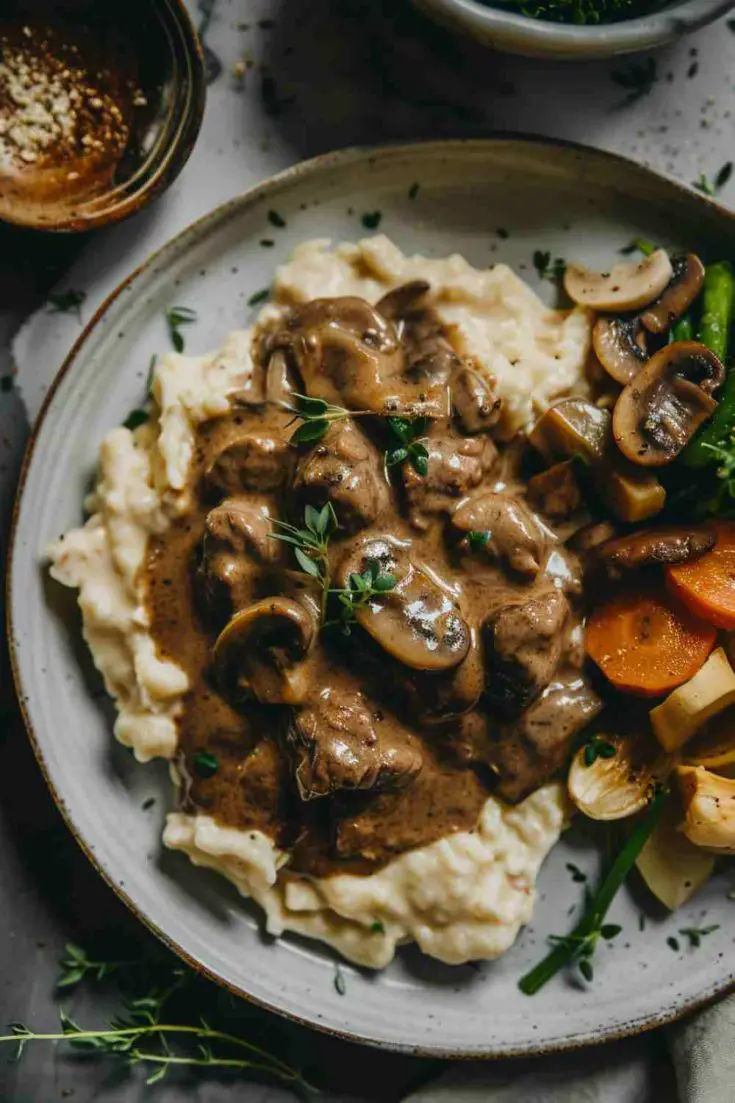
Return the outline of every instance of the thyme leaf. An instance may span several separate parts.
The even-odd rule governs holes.
[[[345,635],[351,635],[351,626],[356,620],[356,613],[378,597],[394,589],[397,583],[396,575],[383,571],[378,560],[370,560],[362,573],[352,572],[349,577],[347,589],[330,589],[330,594],[336,596],[340,607],[337,619],[332,623],[338,623]]]
[[[273,538],[290,545],[294,550],[294,556],[301,570],[319,583],[321,594],[321,623],[324,624],[326,616],[326,607],[330,590],[330,573],[328,557],[329,541],[338,528],[338,521],[331,502],[327,502],[320,510],[308,504],[304,511],[304,528],[299,528],[281,520],[273,521],[278,530],[268,534]]]
[[[182,306],[168,307],[165,313],[166,322],[168,327],[169,335],[172,345],[176,352],[180,353],[184,352],[185,344],[184,338],[181,332],[181,327],[195,322],[197,318],[197,314],[193,309]]]
[[[429,420],[425,417],[410,419],[393,416],[387,418],[387,424],[390,431],[397,442],[396,446],[388,449],[385,454],[385,464],[387,468],[401,465],[407,461],[420,476],[425,477],[428,472],[428,463],[429,453],[421,438],[425,435]]]

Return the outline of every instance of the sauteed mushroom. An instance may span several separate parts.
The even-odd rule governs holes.
[[[416,310],[422,305],[421,301],[430,289],[430,284],[424,280],[417,279],[398,286],[385,294],[377,303],[375,309],[387,319],[395,321],[410,310]]]
[[[615,381],[625,386],[636,376],[647,359],[646,332],[639,317],[625,318],[611,318],[601,317],[595,323],[592,333],[592,340],[595,353],[601,365]]]
[[[308,395],[356,410],[367,410],[381,415],[402,414],[409,416],[444,416],[448,410],[445,385],[427,386],[426,381],[414,382],[406,377],[406,359],[394,324],[369,303],[356,296],[313,300],[295,309],[282,329],[272,336],[269,343],[270,351],[283,350],[290,356]]]
[[[567,265],[564,278],[565,289],[570,298],[578,304],[597,311],[617,313],[636,310],[649,304],[661,294],[670,282],[673,272],[671,263],[665,250],[658,249],[638,262],[624,262],[614,265],[610,272],[598,273],[579,265],[571,264]]]
[[[669,526],[638,531],[609,540],[596,549],[595,561],[602,566],[612,579],[619,579],[627,571],[659,564],[684,562],[698,558],[713,547],[717,538],[714,530],[698,526],[686,528]]]
[[[673,275],[668,285],[660,296],[642,313],[640,320],[645,329],[654,334],[666,333],[673,323],[685,312],[698,296],[704,283],[704,266],[696,254],[689,254],[675,259],[673,263]]]
[[[302,800],[327,796],[339,790],[379,790],[403,788],[411,783],[422,767],[423,759],[419,745],[415,738],[394,719],[381,710],[371,709],[361,693],[347,693],[328,688],[321,693],[316,701],[294,712],[288,737],[289,749],[295,760],[295,777]]]
[[[725,368],[717,357],[705,346],[693,341],[682,341],[664,347],[652,357],[634,380],[626,386],[617,401],[613,416],[613,435],[618,446],[625,456],[637,464],[648,467],[661,466],[670,462],[679,454],[698,428],[713,412],[717,405],[712,395],[725,378]]]
[[[451,382],[452,401],[455,414],[463,432],[471,435],[487,431],[497,423],[502,413],[502,401],[494,389],[494,381],[465,363],[455,373]]]
[[[213,658],[221,685],[231,694],[238,697],[254,697],[263,704],[297,704],[304,700],[309,687],[309,680],[302,662],[312,643],[315,633],[315,620],[303,605],[287,597],[270,597],[261,600],[234,615],[219,635],[214,645]]]
[[[372,538],[356,544],[340,565],[337,584],[347,588],[350,575],[362,573],[373,562],[378,562],[382,571],[392,574],[398,581],[390,591],[377,593],[367,604],[356,610],[356,620],[386,652],[403,664],[413,669],[438,672],[452,669],[462,662],[470,647],[470,631],[454,603],[426,571],[410,562],[406,545],[391,537]]]

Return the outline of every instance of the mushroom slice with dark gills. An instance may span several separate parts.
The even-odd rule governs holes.
[[[569,613],[568,601],[558,589],[552,588],[524,601],[514,601],[503,605],[492,613],[485,623],[483,630],[485,644],[486,692],[489,702],[505,719],[514,719],[533,701],[552,680],[560,661],[564,644],[564,631]]]
[[[602,710],[603,702],[584,677],[576,671],[554,681],[516,721],[493,730],[486,760],[499,778],[497,794],[513,802],[520,801],[543,784],[562,768],[570,753],[575,736]]]
[[[648,467],[662,466],[676,458],[702,423],[709,418],[718,405],[712,395],[725,379],[725,368],[717,357],[705,346],[693,341],[681,341],[664,347],[652,357],[638,375],[623,391],[616,402],[612,423],[614,439],[621,452],[634,463]]]
[[[293,486],[295,492],[312,505],[322,506],[329,501],[333,506],[341,527],[351,533],[370,524],[388,505],[388,489],[379,452],[351,419],[333,421],[324,437],[298,462]]]
[[[686,527],[665,526],[641,530],[606,541],[595,549],[593,563],[603,568],[610,578],[618,581],[626,572],[649,566],[687,562],[701,557],[715,545],[717,538],[715,530],[693,525]]]
[[[305,660],[316,634],[316,614],[306,605],[286,597],[270,597],[261,600],[235,614],[219,635],[214,645],[213,660],[219,683],[227,695],[240,699],[254,698],[265,704],[298,704],[305,700],[311,681]]]
[[[205,470],[205,477],[210,485],[232,496],[249,490],[264,492],[278,489],[288,481],[293,467],[293,452],[285,438],[260,431],[253,425],[241,425],[233,424],[218,445]]]
[[[470,498],[456,509],[451,520],[452,529],[461,539],[460,549],[474,555],[488,557],[519,574],[531,578],[538,574],[544,561],[548,541],[543,529],[535,515],[521,499],[502,492],[487,491]]]
[[[251,602],[259,579],[283,561],[283,545],[271,538],[273,520],[269,502],[265,497],[248,496],[241,498],[228,498],[206,515],[199,576],[205,600],[216,613],[229,615]]]
[[[450,515],[458,501],[479,486],[497,459],[497,449],[488,437],[464,437],[453,434],[428,437],[425,442],[427,450],[427,474],[421,475],[408,461],[402,468],[403,483],[410,521],[416,529],[427,530],[436,516]]]
[[[436,417],[445,416],[448,409],[447,386],[442,382],[413,381],[406,374],[406,358],[395,325],[367,302],[357,297],[340,297],[313,300],[295,309],[285,320],[283,327],[272,335],[268,344],[268,352],[283,349],[301,378],[304,390],[310,396],[357,411],[371,412],[382,416],[394,414]]]
[[[471,362],[465,361],[458,366],[451,379],[451,393],[454,415],[462,432],[468,435],[486,432],[498,423],[502,413],[502,400],[497,394],[495,387],[495,380],[484,372],[474,367]]]
[[[625,386],[637,375],[648,358],[646,339],[646,332],[638,316],[626,318],[606,317],[598,318],[592,330],[592,340],[595,353],[600,363],[607,373],[617,382]]]
[[[327,796],[340,790],[382,790],[403,788],[410,784],[421,769],[423,762],[420,744],[399,722],[384,711],[371,708],[361,693],[326,688],[314,702],[294,712],[287,740],[288,748],[294,762],[294,774],[302,800]]]
[[[660,295],[641,315],[640,320],[645,329],[654,334],[662,334],[668,331],[672,324],[683,315],[699,294],[703,286],[705,271],[701,260],[694,253],[676,258],[673,262],[673,275],[668,285]]]
[[[576,264],[567,264],[564,277],[564,287],[570,298],[577,304],[597,311],[619,313],[637,310],[653,302],[668,286],[673,274],[672,264],[666,252],[660,249],[636,262],[622,262],[613,266],[609,272],[598,273]]]
[[[381,573],[391,574],[396,580],[393,588],[375,594],[355,610],[355,620],[376,642],[382,649],[403,665],[415,670],[439,672],[457,667],[465,657],[470,647],[470,631],[452,599],[425,569],[410,562],[408,545],[392,537],[371,536],[355,543],[340,564],[336,579],[337,585],[346,589],[352,574],[361,574],[377,562]]]
[[[416,279],[400,285],[383,295],[374,308],[387,319],[391,321],[397,321],[410,312],[420,309],[430,289],[430,285],[426,280]]]

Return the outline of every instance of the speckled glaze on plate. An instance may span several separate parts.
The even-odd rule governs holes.
[[[414,4],[448,26],[498,50],[533,57],[545,56],[557,60],[605,57],[652,49],[709,24],[733,8],[735,0],[684,0],[648,14],[614,23],[578,25],[554,22],[526,16],[511,6],[480,0],[413,0]]]
[[[185,856],[162,852],[159,840],[165,811],[173,800],[165,763],[140,766],[111,738],[112,716],[80,636],[74,595],[48,581],[43,552],[49,540],[79,521],[99,442],[143,397],[151,354],[168,346],[162,310],[172,304],[193,306],[200,320],[186,332],[188,351],[201,352],[217,345],[227,330],[248,323],[248,298],[270,284],[275,266],[306,238],[354,239],[365,234],[362,215],[381,211],[380,227],[405,250],[440,256],[458,250],[477,266],[507,260],[549,300],[554,289],[536,279],[531,255],[538,248],[605,268],[614,252],[635,235],[720,256],[735,253],[735,218],[693,191],[621,158],[574,146],[504,136],[484,141],[434,143],[331,154],[283,173],[191,226],[143,265],[104,304],[74,347],[48,396],[26,458],[15,516],[9,577],[9,632],[16,680],[30,736],[55,799],[85,852],[129,907],[190,964],[262,1005],[318,1028],[388,1048],[439,1055],[489,1057],[570,1048],[645,1029],[682,1014],[734,985],[730,932],[734,903],[726,898],[732,874],[720,873],[681,913],[667,919],[635,884],[617,899],[609,916],[625,928],[617,940],[598,949],[595,985],[585,990],[569,977],[558,977],[533,999],[520,994],[516,981],[544,952],[548,933],[567,931],[584,894],[566,867],[570,861],[595,878],[600,850],[573,830],[552,853],[542,873],[535,920],[503,960],[478,966],[447,967],[406,947],[387,971],[376,975],[341,963],[344,985],[334,986],[337,958],[325,947],[290,936],[275,941],[262,936],[259,915],[223,878],[191,866]],[[666,941],[680,926],[720,924],[697,950],[672,951]],[[267,218],[275,209],[288,225],[276,229]],[[140,805],[152,795],[157,803],[145,812]]]

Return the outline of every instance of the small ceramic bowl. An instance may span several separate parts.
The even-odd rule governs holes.
[[[575,25],[551,22],[526,16],[508,8],[490,6],[478,0],[413,0],[417,6],[447,25],[469,34],[479,41],[502,51],[527,56],[545,56],[558,59],[595,58],[627,53],[654,48],[673,38],[704,26],[735,7],[735,0],[687,0],[642,17],[601,25]]]
[[[205,95],[204,63],[198,37],[181,0],[107,0],[103,5],[86,0],[68,0],[62,5],[49,0],[10,0],[0,17],[0,219],[19,226],[59,231],[80,231],[115,222],[141,208],[175,179],[189,156],[201,124]]]

